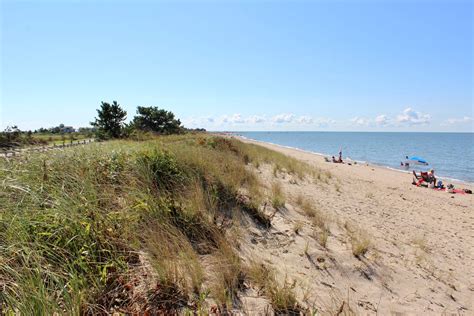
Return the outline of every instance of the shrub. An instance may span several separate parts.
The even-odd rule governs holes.
[[[180,168],[174,156],[166,152],[158,150],[154,150],[149,153],[144,153],[138,157],[138,164],[144,177],[148,178],[147,180],[151,181],[154,187],[158,189],[170,190],[183,185],[186,178],[183,172]]]

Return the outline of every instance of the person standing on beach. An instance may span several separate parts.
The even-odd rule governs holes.
[[[341,146],[339,153],[339,158],[338,162],[340,163],[344,162],[342,160],[342,148]]]

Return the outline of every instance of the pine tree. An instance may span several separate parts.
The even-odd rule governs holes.
[[[100,138],[118,138],[122,136],[122,132],[127,114],[127,112],[121,108],[117,101],[113,101],[113,103],[111,104],[105,102],[101,102],[101,106],[100,109],[97,109],[98,117],[96,117],[94,122],[91,122],[91,125],[97,128],[97,136]]]

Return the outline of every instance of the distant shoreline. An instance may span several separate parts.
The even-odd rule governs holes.
[[[461,132],[439,131],[434,131],[430,132],[426,131],[415,131],[417,132],[411,131],[316,131],[318,130],[312,131],[300,131],[296,130],[286,131],[260,131],[208,131],[209,133],[214,134],[228,134],[251,133],[376,133],[399,134],[474,134],[474,131],[466,132]]]
[[[245,141],[249,141],[254,142],[260,144],[264,144],[278,147],[308,154],[311,154],[322,158],[326,157],[330,158],[332,156],[329,154],[319,153],[295,147],[282,145],[270,142],[263,141],[257,140],[240,135],[236,132],[220,132],[218,133],[212,133],[214,134],[224,136],[231,136],[239,139]],[[346,161],[353,163],[355,162],[360,165],[366,165],[370,167],[388,171],[393,172],[397,174],[402,174],[411,175],[413,171],[407,171],[399,169],[394,168],[389,166],[378,164],[368,161],[360,161],[351,159]],[[452,183],[456,185],[474,187],[474,182],[466,181],[443,176],[436,177],[444,182],[442,183]]]

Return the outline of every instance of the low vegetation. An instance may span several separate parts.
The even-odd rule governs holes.
[[[295,296],[294,291],[296,284],[288,282],[286,279],[281,282],[276,278],[275,273],[272,269],[265,265],[260,263],[253,262],[246,268],[247,276],[251,283],[270,299],[273,309],[277,315],[299,315],[302,311],[301,307],[298,303]]]
[[[49,130],[43,129],[34,131],[22,131],[15,126],[8,127],[2,132],[0,132],[0,149],[5,149],[29,146],[37,146],[68,144],[75,141],[93,138],[92,132],[88,130],[84,131],[66,132],[61,132],[61,130],[65,125],[61,124],[62,127],[56,127]]]
[[[293,226],[293,231],[297,234],[299,234],[303,228],[304,226],[304,222],[302,221],[296,221]]]
[[[315,235],[318,242],[322,247],[327,248],[327,243],[330,233],[329,227],[325,226],[319,231],[315,233],[317,235]]]
[[[235,217],[248,216],[257,221],[265,219],[257,207],[265,197],[259,190],[260,185],[255,175],[247,166],[252,158],[246,145],[225,139],[201,134],[165,136],[141,142],[125,140],[90,145],[86,147],[22,157],[0,162],[0,251],[0,306],[3,311],[24,314],[52,314],[56,312],[71,314],[97,314],[119,311],[133,313],[137,304],[151,312],[168,312],[185,309],[196,310],[208,296],[223,306],[231,306],[242,280],[241,264],[226,236],[226,229]],[[134,275],[135,267],[150,265],[156,274],[155,286],[140,295],[141,302],[134,301],[143,278]],[[215,263],[212,283],[203,289],[205,271],[198,258],[203,255],[209,256]],[[280,291],[268,290],[280,306],[284,306],[285,287]]]
[[[97,115],[90,124],[93,127],[83,127],[76,129],[74,127],[61,124],[57,126],[48,128],[40,128],[34,131],[23,131],[15,125],[7,127],[4,131],[0,132],[0,149],[5,149],[35,145],[64,145],[72,142],[76,140],[95,138],[99,140],[116,139],[125,139],[123,138],[138,140],[149,139],[154,135],[162,135],[181,134],[185,132],[201,132],[206,130],[202,129],[189,130],[183,127],[180,120],[176,118],[173,112],[162,109],[152,106],[148,107],[138,106],[136,115],[129,124],[126,123],[127,113],[116,100],[111,103],[103,102],[97,110]]]
[[[316,177],[320,174],[324,174],[321,171],[301,161],[287,156],[282,153],[260,146],[253,144],[248,144],[230,138],[229,143],[244,155],[245,159],[250,163],[254,164],[257,168],[263,164],[269,164],[273,165],[273,173],[276,175],[281,172],[285,172],[297,176],[299,179]]]
[[[313,233],[313,236],[318,242],[321,246],[326,247],[327,243],[330,233],[329,224],[329,220],[325,214],[320,210],[308,199],[301,195],[298,195],[295,200],[296,204],[300,207],[304,214],[309,218],[316,229]]]
[[[271,187],[271,198],[272,206],[277,209],[284,207],[285,203],[285,196],[284,194],[281,186],[278,182],[274,182]]]
[[[345,227],[349,235],[352,251],[352,253],[355,257],[360,258],[364,256],[369,250],[371,246],[370,238],[367,232],[356,226],[346,222]]]

